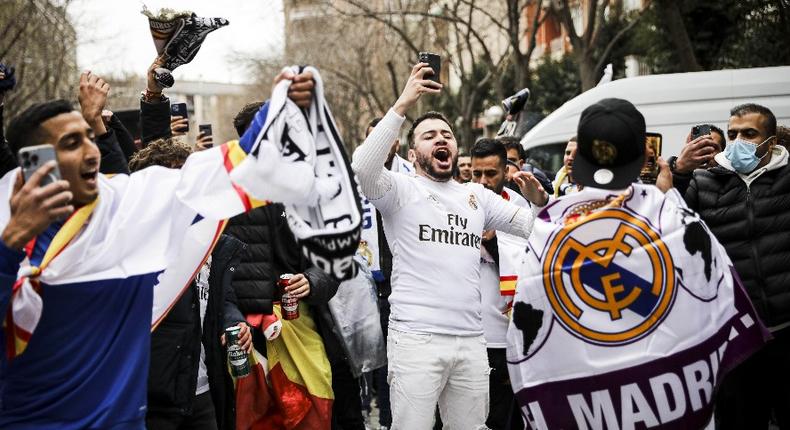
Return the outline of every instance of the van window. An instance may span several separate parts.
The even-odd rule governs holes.
[[[543,171],[551,177],[555,176],[557,171],[563,166],[563,159],[566,142],[561,142],[559,143],[543,145],[536,147],[526,149],[527,160]]]

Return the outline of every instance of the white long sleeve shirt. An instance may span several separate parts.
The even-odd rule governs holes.
[[[480,273],[481,237],[483,230],[493,229],[525,237],[529,236],[535,216],[532,211],[514,205],[478,184],[460,184],[454,181],[438,182],[423,176],[399,174],[388,171],[384,166],[388,151],[397,136],[404,119],[390,110],[354,154],[352,167],[358,177],[362,191],[381,213],[385,232],[393,255],[393,260],[390,328],[407,332],[474,336],[483,334],[481,310]]]

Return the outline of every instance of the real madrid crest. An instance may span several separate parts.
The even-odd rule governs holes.
[[[617,156],[617,148],[612,143],[602,140],[594,139],[592,143],[592,154],[596,162],[600,165],[612,165]]]
[[[557,231],[549,242],[543,257],[543,286],[555,319],[573,335],[588,342],[600,345],[622,345],[641,339],[657,328],[671,310],[677,291],[674,262],[667,246],[649,223],[625,210],[617,208],[609,208],[594,213]]]
[[[472,193],[470,193],[468,203],[471,209],[476,210],[478,209],[478,207],[475,195]]]

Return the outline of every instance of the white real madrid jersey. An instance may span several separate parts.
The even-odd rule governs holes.
[[[424,177],[394,174],[392,188],[383,197],[372,202],[382,214],[384,227],[393,255],[393,262],[390,328],[406,332],[433,333],[467,336],[481,335],[483,331],[481,312],[480,275],[480,249],[483,230],[502,228],[512,221],[518,209],[492,192],[477,184],[460,184],[453,181],[437,182]]]

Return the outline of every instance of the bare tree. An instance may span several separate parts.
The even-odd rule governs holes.
[[[602,70],[612,50],[630,30],[634,28],[650,5],[650,0],[646,1],[641,10],[603,46],[601,33],[607,19],[607,15],[609,20],[618,20],[622,18],[623,11],[622,0],[589,0],[571,5],[568,0],[551,0],[551,11],[558,16],[561,25],[567,34],[572,48],[572,55],[578,66],[583,92],[595,86]],[[572,7],[583,7],[585,15],[584,20],[584,27],[581,34],[577,33],[573,22]],[[599,48],[602,49],[596,59],[596,53]],[[610,8],[608,15],[607,8]]]
[[[685,26],[679,4],[677,0],[657,0],[656,6],[668,30],[667,32],[680,61],[681,70],[688,72],[701,71],[702,69],[696,58],[688,33]]]
[[[0,62],[16,66],[17,88],[5,96],[6,113],[9,118],[33,103],[59,98],[73,98],[74,84],[77,80],[76,49],[76,33],[66,13],[69,1],[23,0],[6,0],[0,10],[0,26],[3,30],[4,37],[0,41]]]
[[[536,33],[545,18],[540,0],[508,0],[504,2],[477,0],[451,0],[439,6],[430,2],[418,0],[403,0],[385,3],[357,0],[337,0],[332,2],[332,8],[347,19],[360,19],[375,24],[400,42],[399,57],[390,57],[386,63],[389,74],[389,86],[396,97],[400,89],[398,78],[404,79],[410,66],[415,62],[418,52],[430,50],[441,54],[450,70],[442,75],[447,89],[444,94],[446,100],[440,104],[456,116],[459,141],[468,145],[472,142],[474,125],[483,108],[483,101],[500,100],[512,90],[528,86],[530,58],[536,46]],[[525,10],[532,3],[536,9],[531,21],[527,23]],[[371,91],[370,97],[376,100],[376,91]]]

